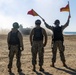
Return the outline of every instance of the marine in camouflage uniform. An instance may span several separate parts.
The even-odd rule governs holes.
[[[22,72],[20,59],[21,55],[21,51],[24,50],[23,47],[23,38],[21,34],[18,30],[19,26],[17,22],[16,22],[14,23],[13,24],[13,28],[12,29],[8,34],[7,40],[9,53],[9,58],[8,71],[11,72],[13,72],[11,70],[14,56],[16,54],[17,63],[16,63],[18,70],[18,72],[21,72],[21,70]],[[12,33],[13,34],[17,35],[16,36],[16,39],[17,41],[12,43],[11,39],[12,40],[11,38],[13,37]],[[14,40],[13,39],[13,41],[14,41]],[[14,36],[14,37],[15,37],[15,36]]]
[[[39,63],[40,69],[38,70],[43,71],[45,70],[42,68],[44,60],[44,47],[46,46],[47,40],[47,35],[45,29],[44,30],[41,26],[40,28],[41,21],[39,20],[37,20],[35,21],[36,27],[32,29],[30,36],[30,41],[32,48],[31,46],[32,58],[33,71],[37,70],[36,69],[36,66],[35,66],[37,63],[37,53],[39,58]],[[44,41],[44,42],[43,43],[43,41]]]
[[[66,63],[65,65],[65,61],[64,50],[65,48],[63,44],[64,40],[62,32],[63,32],[63,31],[69,24],[70,14],[68,17],[67,23],[66,21],[65,25],[63,25],[59,26],[60,22],[57,18],[57,20],[55,20],[54,25],[55,23],[55,27],[53,26],[48,25],[45,21],[43,18],[43,20],[45,24],[45,25],[48,29],[52,30],[53,34],[52,39],[52,55],[53,53],[52,61],[52,65],[50,66],[54,67],[55,66],[54,63],[56,62],[56,58],[57,48],[59,49],[61,60],[63,64],[64,67],[67,67]]]

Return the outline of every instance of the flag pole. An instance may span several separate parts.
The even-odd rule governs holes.
[[[43,20],[43,18],[37,13],[39,17]]]
[[[68,0],[69,10],[69,16],[71,17],[70,11],[70,7],[69,2]]]
[[[43,18],[36,12],[41,19],[43,20]]]
[[[43,20],[43,19],[39,14],[38,16]]]

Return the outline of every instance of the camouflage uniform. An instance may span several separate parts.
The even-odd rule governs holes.
[[[18,46],[19,45],[14,45],[16,46],[12,45],[10,46],[9,55],[9,61],[8,68],[12,68],[12,63],[15,53],[16,55],[17,63],[16,64],[18,69],[22,68],[21,67],[20,56],[21,58],[21,51],[18,50],[20,50]]]
[[[8,69],[10,69],[7,71],[11,72],[12,65],[14,56],[16,54],[17,63],[16,63],[18,70],[18,72],[22,71],[21,66],[20,58],[21,56],[21,51],[23,51],[24,50],[23,45],[23,38],[21,34],[18,30],[13,28],[9,33],[8,34],[7,40],[9,53],[8,57],[9,57]],[[17,32],[18,31],[19,44],[15,45],[10,44],[9,42],[11,37],[10,38],[11,34],[11,31],[13,32]]]
[[[61,61],[64,62],[65,62],[64,51],[64,49],[65,51],[64,46],[62,41],[55,41],[54,43],[53,41],[52,53],[53,54],[52,61],[54,64],[56,62],[56,58],[57,48],[59,49]]]
[[[38,52],[39,60],[39,66],[42,66],[43,65],[43,61],[44,53],[43,41],[33,41],[32,48],[31,47],[32,57],[32,65],[36,65],[37,61],[36,63],[37,54]]]

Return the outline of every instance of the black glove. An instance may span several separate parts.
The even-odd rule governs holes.
[[[20,47],[20,50],[23,51],[25,49],[22,47]]]

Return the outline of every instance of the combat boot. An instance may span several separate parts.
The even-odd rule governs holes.
[[[19,68],[18,71],[18,73],[22,72],[22,69]]]
[[[55,67],[54,63],[52,63],[51,67]]]
[[[36,71],[36,68],[34,64],[33,67],[33,71]]]
[[[44,69],[42,67],[41,65],[39,71],[44,71]]]
[[[67,67],[66,63],[64,62],[63,61],[63,66],[66,67]]]
[[[12,73],[12,72],[11,68],[8,68],[8,72],[11,73]]]

